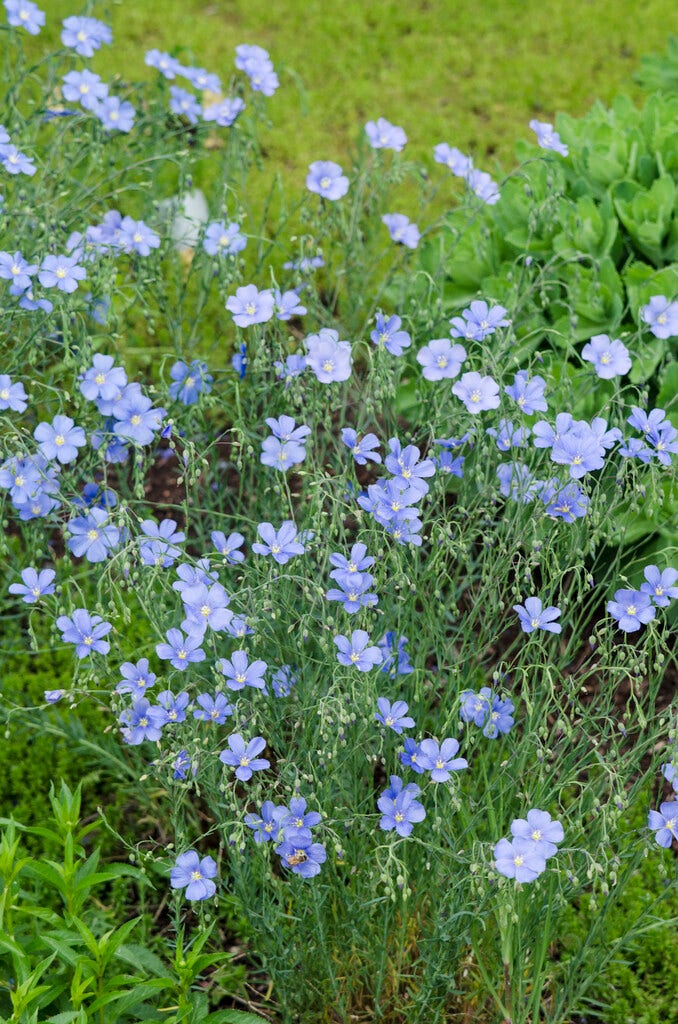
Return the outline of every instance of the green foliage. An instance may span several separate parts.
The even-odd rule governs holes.
[[[50,792],[52,815],[43,825],[28,828],[11,819],[0,819],[0,1020],[9,1024],[113,1024],[125,1022],[166,1021],[174,1024],[254,1024],[262,1017],[230,1009],[214,1010],[210,994],[218,977],[220,987],[235,987],[240,973],[230,965],[230,954],[213,950],[212,929],[206,927],[189,943],[181,930],[159,955],[145,942],[142,916],[120,922],[121,907],[108,908],[102,900],[114,881],[124,878],[142,889],[152,884],[145,872],[127,863],[101,863],[99,847],[87,855],[84,844],[99,822],[83,826],[80,819],[81,787],[72,790],[62,781],[58,794]],[[26,853],[22,843],[28,835],[59,851],[55,859],[35,858]]]

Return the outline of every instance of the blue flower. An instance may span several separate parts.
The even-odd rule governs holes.
[[[375,450],[380,444],[379,440],[375,434],[371,433],[366,434],[359,441],[356,431],[351,428],[342,428],[341,435],[342,442],[350,449],[357,465],[366,465],[367,461],[370,460],[376,463],[381,463],[381,457]]]
[[[543,608],[541,600],[537,597],[530,597],[525,600],[525,605],[514,605],[513,609],[518,615],[523,632],[530,633],[538,629],[560,634],[562,629],[561,625],[553,621],[561,615],[560,609],[553,606]]]
[[[641,320],[649,326],[651,331],[656,338],[665,339],[678,335],[678,302],[672,302],[662,295],[650,297],[648,304],[642,307],[640,311]]]
[[[304,553],[305,549],[304,545],[297,540],[297,529],[292,521],[288,520],[283,522],[278,531],[269,522],[260,523],[256,530],[264,543],[252,543],[252,552],[266,556],[271,555],[278,564],[284,565],[295,555]]]
[[[256,757],[266,747],[266,741],[261,737],[255,737],[246,744],[244,738],[239,734],[230,734],[228,741],[229,749],[221,752],[219,758],[224,764],[235,768],[235,775],[241,782],[250,780],[254,772],[267,769],[271,765],[267,759]]]
[[[546,383],[542,377],[537,375],[529,379],[527,371],[521,370],[515,374],[513,384],[505,387],[504,392],[515,401],[524,414],[529,415],[537,411],[546,411],[548,407],[544,394]]]
[[[452,337],[463,337],[468,340],[482,341],[495,332],[498,327],[507,326],[511,323],[506,317],[507,310],[499,305],[490,308],[485,300],[474,300],[467,309],[463,311],[461,317],[455,317],[450,320]]]
[[[39,271],[38,278],[43,287],[48,288],[55,287],[59,290],[68,293],[74,292],[78,286],[78,281],[85,279],[87,275],[85,268],[78,264],[78,253],[72,256],[62,255],[48,255],[44,258]]]
[[[340,199],[347,193],[349,186],[349,179],[344,175],[341,166],[331,161],[316,161],[309,166],[309,173],[306,179],[306,188],[326,199],[333,201]]]
[[[181,590],[181,595],[186,617],[182,624],[182,628],[191,635],[204,636],[207,627],[218,633],[226,629],[233,616],[232,612],[227,608],[230,600],[223,586],[217,582],[209,586],[204,583],[198,583]]]
[[[202,107],[195,95],[180,87],[173,85],[169,87],[170,89],[170,100],[169,107],[172,112],[184,117],[188,120],[189,124],[197,124],[202,112]]]
[[[111,523],[108,510],[94,506],[86,515],[69,520],[66,525],[70,535],[67,543],[70,551],[77,557],[85,557],[89,563],[98,563],[104,561],[114,549],[118,547],[121,539],[121,531]]]
[[[398,636],[394,631],[387,631],[378,644],[382,654],[381,672],[387,674],[392,678],[402,675],[408,675],[414,670],[404,646],[408,643],[408,638],[403,635]]]
[[[232,98],[226,98],[220,101],[207,104],[203,107],[202,116],[204,120],[208,122],[213,121],[220,127],[231,127],[240,113],[244,110],[246,105],[240,97],[234,97]]]
[[[665,802],[660,805],[660,812],[650,810],[648,817],[648,827],[654,831],[657,844],[664,848],[670,848],[673,839],[678,839],[678,802]]]
[[[381,653],[378,647],[370,644],[369,634],[363,630],[354,630],[350,640],[345,635],[338,635],[334,637],[334,642],[338,650],[337,657],[338,662],[347,667],[354,667],[362,672],[366,672],[377,665],[381,664],[382,658]]]
[[[22,596],[24,602],[30,604],[36,603],[40,597],[53,594],[55,590],[54,581],[56,574],[53,569],[44,569],[39,572],[34,568],[30,567],[23,570],[21,574],[22,583],[11,583],[8,589],[10,593]]]
[[[171,690],[166,690],[157,694],[157,704],[166,711],[167,724],[177,724],[186,721],[186,712],[189,707],[189,696],[187,692],[183,691],[176,695]]]
[[[120,693],[130,693],[134,699],[143,697],[148,689],[154,685],[157,678],[155,674],[149,671],[149,661],[145,658],[139,660],[136,664],[129,662],[124,663],[119,667],[123,680],[116,685],[115,692]]]
[[[282,834],[282,823],[290,815],[287,807],[274,805],[272,801],[267,800],[262,803],[260,815],[249,813],[245,815],[244,822],[247,827],[253,830],[255,842],[260,844],[269,841],[278,842]]]
[[[185,780],[189,769],[194,777],[197,773],[197,765],[193,763],[190,756],[186,750],[182,749],[177,755],[172,763],[173,775],[173,780]]]
[[[519,882],[529,882],[534,880],[545,870],[546,860],[536,843],[520,838],[515,838],[512,842],[507,839],[503,838],[494,846],[495,869],[505,877],[512,878]]]
[[[678,598],[678,586],[674,586],[678,580],[678,570],[667,568],[662,573],[656,565],[649,565],[644,570],[645,581],[640,588],[640,592],[649,595],[656,607],[667,607],[672,599]]]
[[[484,411],[497,408],[500,404],[499,393],[499,387],[490,376],[482,376],[477,372],[473,371],[464,374],[452,387],[452,393],[458,397],[465,405],[468,411],[474,414]]]
[[[167,53],[155,49],[151,49],[145,53],[144,62],[146,66],[159,70],[165,78],[171,80],[183,71],[182,65],[174,58]]]
[[[186,888],[186,899],[193,901],[204,900],[214,895],[216,891],[216,883],[211,880],[217,876],[217,866],[212,857],[207,856],[200,859],[197,852],[190,850],[177,856],[176,864],[172,869],[170,879],[171,887],[175,889]]]
[[[592,363],[599,378],[604,379],[611,379],[617,376],[622,376],[629,372],[632,362],[627,348],[619,339],[611,340],[608,335],[594,335],[582,350],[582,358]]]
[[[419,743],[410,737],[404,738],[404,749],[399,755],[400,762],[405,766],[410,768],[418,774],[423,774],[425,770],[423,766],[420,762],[422,756]]]
[[[201,636],[184,636],[179,629],[173,628],[166,632],[167,643],[156,644],[156,652],[161,659],[170,661],[172,666],[182,671],[186,669],[189,663],[204,661],[206,656],[200,645],[201,641]]]
[[[377,701],[378,710],[374,716],[376,720],[400,735],[405,728],[412,728],[415,724],[414,719],[407,715],[408,705],[405,701],[397,700],[392,705],[386,697],[379,697]]]
[[[515,839],[523,839],[533,843],[538,851],[544,858],[548,859],[557,853],[557,844],[564,840],[564,831],[561,823],[551,819],[551,815],[547,812],[532,808],[528,813],[526,819],[514,819],[511,825],[511,833]]]
[[[289,665],[283,665],[272,674],[271,679],[271,688],[275,697],[280,698],[285,697],[289,695],[293,687],[299,680],[299,673]]]
[[[432,340],[417,353],[417,361],[423,368],[422,374],[425,379],[431,381],[437,381],[445,379],[452,379],[458,375],[467,356],[466,350],[460,344],[452,345],[449,338]]]
[[[419,786],[413,783],[405,785],[399,777],[391,776],[391,786],[378,798],[377,805],[382,814],[379,826],[382,830],[387,831],[395,830],[399,836],[406,837],[410,835],[414,824],[424,820],[426,813],[423,805],[416,800],[421,791]]]
[[[65,19],[62,24],[61,40],[64,46],[74,49],[79,56],[90,57],[104,44],[110,44],[112,40],[112,33],[110,28],[102,22],[94,18],[81,16],[72,16]]]
[[[94,108],[94,112],[101,122],[104,128],[110,131],[117,130],[126,133],[130,131],[134,124],[135,110],[131,103],[127,101],[121,101],[117,96],[107,96]]]
[[[410,222],[409,218],[403,214],[395,213],[383,215],[381,219],[388,229],[391,239],[395,242],[412,249],[416,248],[420,239],[420,233],[416,224]]]
[[[18,150],[16,146],[12,144],[0,144],[0,162],[8,173],[13,174],[25,174],[32,177],[36,172],[36,168],[33,160]]]
[[[79,102],[84,109],[91,111],[95,110],[99,102],[108,95],[108,86],[101,80],[100,76],[86,69],[80,71],[71,71],[63,76],[63,83],[62,92],[65,99],[70,102]]]
[[[113,416],[117,421],[113,429],[115,434],[140,446],[149,445],[153,441],[155,432],[159,431],[162,425],[162,420],[166,414],[166,409],[153,407],[152,400],[139,392],[134,391],[130,394],[124,393],[113,409]]]
[[[75,652],[78,658],[82,659],[89,656],[93,652],[107,654],[110,649],[110,644],[102,638],[112,630],[112,625],[97,615],[92,616],[84,609],[75,609],[71,616],[60,616],[56,621],[56,625],[62,632],[62,641],[75,644]]]
[[[196,403],[200,394],[210,392],[213,377],[209,374],[207,364],[199,360],[193,360],[190,366],[180,360],[173,364],[170,373],[173,382],[169,389],[170,396],[186,405],[191,405]]]
[[[440,163],[448,167],[455,176],[466,179],[473,169],[473,162],[472,158],[463,154],[460,150],[455,147],[451,147],[446,143],[439,143],[434,148],[434,158],[435,162]]]
[[[547,487],[541,497],[546,507],[546,514],[554,518],[560,518],[569,523],[585,516],[590,500],[576,483],[572,482],[561,489]]]
[[[244,536],[237,532],[231,533],[227,539],[222,531],[212,531],[211,536],[211,540],[216,550],[229,564],[234,565],[243,562],[245,557],[243,552],[238,550],[244,542]]]
[[[304,315],[307,311],[306,307],[301,304],[299,297],[296,291],[292,290],[288,290],[283,293],[277,288],[274,293],[275,305],[275,312],[278,319],[282,321],[287,321],[293,316],[299,316]]]
[[[473,722],[476,726],[481,727],[486,723],[492,707],[493,699],[493,695],[491,689],[487,687],[482,687],[478,694],[472,690],[463,690],[460,696],[461,700],[460,716],[463,722]]]
[[[80,390],[84,397],[91,401],[97,401],[112,402],[121,397],[123,389],[127,386],[127,377],[124,368],[114,366],[114,357],[96,352],[92,360],[92,366],[80,375]],[[102,415],[109,415],[110,411],[99,408]]]
[[[400,127],[393,125],[381,116],[376,122],[372,121],[366,122],[365,129],[370,145],[375,149],[391,149],[397,152],[401,152],[407,141],[405,131]]]
[[[125,742],[130,745],[139,745],[145,740],[156,741],[160,739],[162,734],[162,728],[167,722],[166,711],[161,707],[151,706],[147,698],[143,697],[134,701],[133,707],[122,712],[119,717],[119,721],[122,727],[122,735]]]
[[[237,288],[235,296],[230,296],[226,302],[226,308],[232,313],[234,321],[239,327],[243,327],[266,322],[272,318],[274,309],[274,298],[270,289],[259,291],[254,284]]]
[[[224,724],[227,718],[233,714],[233,708],[228,702],[227,698],[224,693],[217,692],[214,697],[206,693],[199,694],[195,700],[199,707],[193,711],[193,719],[211,722],[213,724]]]
[[[532,118],[529,123],[529,127],[537,134],[537,142],[540,147],[547,150],[553,151],[563,156],[567,156],[569,151],[567,145],[562,142],[559,135],[550,123],[542,122]]]
[[[345,381],[350,377],[352,360],[350,341],[339,341],[339,335],[335,330],[324,328],[318,334],[306,336],[305,341],[307,349],[306,363],[313,371],[320,382],[325,384]]]
[[[459,748],[458,740],[451,738],[446,738],[439,744],[435,739],[425,739],[420,742],[419,747],[420,754],[419,759],[420,766],[431,773],[431,780],[435,782],[445,782],[450,778],[451,772],[461,770],[468,767],[467,759],[455,757]]]
[[[38,35],[45,22],[45,15],[32,0],[4,0],[8,23],[13,27],[23,27],[30,35]]]
[[[160,247],[160,239],[156,232],[141,220],[136,220],[126,215],[121,221],[118,234],[118,245],[125,253],[134,253],[144,256],[149,255],[151,250]]]
[[[62,464],[66,464],[76,459],[78,455],[78,449],[86,444],[86,437],[83,429],[74,425],[74,421],[67,416],[56,415],[51,424],[42,421],[35,429],[33,435],[39,443],[39,451],[47,460],[56,459]]]
[[[283,867],[304,878],[313,878],[320,872],[320,866],[326,861],[326,851],[324,845],[317,843],[313,843],[306,837],[302,837],[295,840],[285,840],[274,850],[279,856]]]
[[[218,669],[224,675],[228,688],[234,691],[242,690],[247,686],[261,690],[265,690],[264,674],[268,666],[264,660],[256,660],[250,663],[246,651],[242,650],[237,650],[231,653],[230,660],[225,658],[220,659],[217,664]]]
[[[625,632],[634,632],[640,629],[642,624],[646,624],[655,618],[656,613],[650,597],[647,593],[630,589],[620,589],[615,592],[614,599],[608,602],[607,611],[617,620],[619,628]]]
[[[400,317],[393,315],[387,320],[381,312],[377,312],[375,322],[375,328],[370,335],[371,341],[378,347],[383,347],[393,355],[400,356],[411,344],[411,337],[408,332],[400,329],[402,322]]]
[[[355,613],[362,607],[370,607],[378,604],[378,596],[368,591],[374,581],[372,575],[367,573],[360,573],[344,572],[333,574],[341,589],[337,588],[332,588],[326,592],[326,599],[330,601],[339,601],[343,603],[344,610],[351,614]]]
[[[239,224],[232,222],[227,225],[222,221],[208,223],[203,240],[203,248],[211,256],[232,256],[243,250],[247,243],[245,236],[241,234]]]
[[[38,264],[28,264],[20,252],[10,253],[3,250],[0,254],[0,278],[10,281],[14,290],[12,294],[19,294],[32,286],[32,279],[38,271]]]

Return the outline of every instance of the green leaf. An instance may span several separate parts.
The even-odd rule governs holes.
[[[168,967],[156,954],[141,945],[131,944],[125,944],[118,947],[115,954],[116,958],[137,968],[141,968],[147,973],[162,978],[171,977]]]
[[[634,353],[633,363],[628,377],[632,383],[636,384],[650,380],[656,369],[665,356],[667,349],[667,340],[651,338],[646,342],[641,341],[641,348]]]

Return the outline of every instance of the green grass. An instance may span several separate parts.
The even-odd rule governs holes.
[[[346,162],[365,121],[382,116],[404,127],[409,137],[408,156],[433,168],[432,147],[443,140],[473,154],[477,164],[488,171],[512,167],[515,140],[532,135],[527,124],[532,117],[551,121],[559,110],[581,116],[596,98],[608,103],[618,91],[636,92],[629,79],[644,53],[665,48],[667,26],[675,22],[674,0],[649,0],[643,6],[641,33],[635,0],[452,0],[343,0],[342,4],[313,0],[172,0],[123,0],[89,6],[112,25],[115,44],[96,55],[90,65],[108,79],[116,72],[131,80],[153,73],[143,65],[144,52],[151,47],[169,50],[184,47],[181,57],[219,73],[225,83],[233,70],[233,48],[242,41],[267,47],[281,79],[281,90],[267,102],[273,127],[262,136],[267,157],[291,187],[302,189],[308,163],[319,158]],[[72,0],[48,0],[48,27],[32,45],[44,47],[45,35],[57,45],[60,19],[78,10]],[[299,76],[303,92],[288,69]]]

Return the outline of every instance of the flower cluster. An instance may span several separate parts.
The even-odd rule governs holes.
[[[526,819],[515,819],[511,825],[512,839],[503,838],[494,846],[495,868],[499,873],[518,882],[530,882],[537,878],[546,869],[546,861],[557,853],[557,844],[564,840],[564,832],[561,822],[552,819],[550,813],[537,809],[533,809],[528,812]]]

